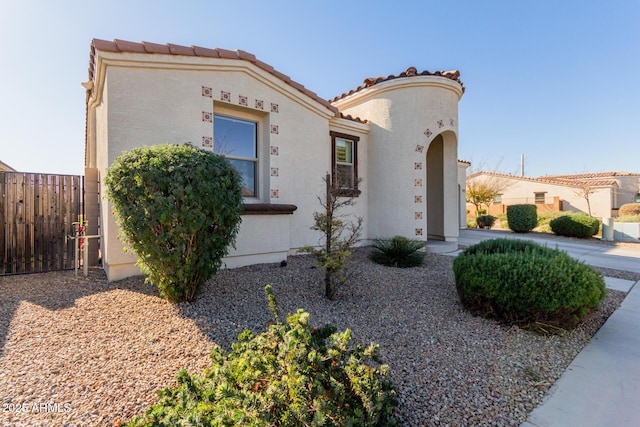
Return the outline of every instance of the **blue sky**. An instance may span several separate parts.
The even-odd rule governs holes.
[[[432,1],[303,1],[161,1],[99,1],[0,0],[0,38],[3,42],[0,69],[0,159],[18,170],[53,173],[83,174],[85,93],[80,83],[87,80],[90,41],[94,38],[169,43],[245,50],[327,99],[359,86],[365,78],[399,73],[410,66],[429,71],[459,69],[467,90],[459,105],[459,157],[473,162],[474,167],[519,174],[521,153],[525,155],[526,176],[619,170],[640,173],[640,0]]]

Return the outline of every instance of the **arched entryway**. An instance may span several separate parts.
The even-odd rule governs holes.
[[[459,226],[459,205],[458,175],[457,158],[457,138],[454,132],[447,131],[436,136],[430,143],[426,153],[426,210],[427,240],[433,242],[449,242],[457,246],[457,242]]]

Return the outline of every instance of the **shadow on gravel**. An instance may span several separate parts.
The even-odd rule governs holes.
[[[6,340],[13,317],[21,302],[26,301],[52,311],[68,309],[74,306],[76,300],[95,294],[116,289],[124,289],[149,295],[158,295],[157,288],[144,284],[142,280],[133,281],[133,280],[108,283],[104,272],[101,268],[91,269],[87,278],[80,273],[76,279],[73,271],[63,271],[18,275],[0,276],[0,358],[3,354]],[[52,329],[57,325],[51,325]]]

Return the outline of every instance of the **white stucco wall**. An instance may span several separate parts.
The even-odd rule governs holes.
[[[123,152],[139,146],[167,143],[192,143],[199,147],[213,136],[213,125],[208,116],[218,113],[252,119],[259,123],[259,163],[258,194],[256,198],[246,198],[244,203],[296,204],[297,210],[291,215],[245,215],[235,248],[226,260],[228,266],[278,261],[301,246],[318,244],[321,236],[310,229],[313,221],[313,212],[321,209],[316,196],[324,194],[323,176],[331,170],[330,129],[359,136],[358,163],[362,192],[351,213],[365,217],[364,239],[368,238],[367,224],[368,190],[367,165],[368,125],[334,117],[335,113],[273,76],[245,61],[178,56],[107,53],[99,65],[104,77],[94,94],[93,106],[96,113],[95,141],[97,166],[102,177],[106,174],[106,168]],[[134,264],[136,256],[123,252],[109,204],[105,198],[101,207],[103,263],[111,281],[140,272]]]
[[[384,81],[333,102],[343,113],[367,119],[370,125],[368,166],[371,172],[369,176],[369,232],[372,237],[388,237],[399,235],[425,240],[429,234],[444,240],[457,240],[459,226],[457,213],[459,204],[457,153],[458,102],[462,94],[462,85],[448,79],[434,76],[415,76]],[[442,156],[443,166],[443,200],[439,201],[444,211],[444,225],[434,233],[429,229],[428,210],[427,153],[430,145],[441,134],[443,139]]]

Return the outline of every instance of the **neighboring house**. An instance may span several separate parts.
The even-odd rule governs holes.
[[[489,207],[489,213],[496,214],[506,212],[506,206],[516,204],[535,204],[539,206],[539,212],[558,211],[565,211],[589,213],[589,207],[584,194],[587,193],[592,216],[601,218],[616,216],[619,208],[622,204],[634,202],[640,198],[640,173],[616,172],[547,176],[533,178],[482,171],[478,171],[467,176],[467,183],[486,179],[499,180],[504,189]]]
[[[0,162],[0,172],[15,172],[16,170],[12,168],[12,167],[1,161]]]
[[[189,142],[201,148],[225,155],[243,175],[244,212],[236,247],[225,260],[228,267],[283,260],[303,246],[320,244],[320,234],[312,230],[313,212],[321,209],[317,197],[324,194],[323,176],[330,172],[334,185],[341,187],[345,196],[356,196],[356,203],[350,213],[364,218],[363,240],[401,235],[418,239],[444,241],[456,248],[465,181],[458,182],[459,171],[468,168],[468,162],[458,163],[458,103],[465,90],[457,72],[419,72],[412,67],[399,74],[365,80],[363,85],[328,102],[245,51],[94,39],[91,46],[89,81],[82,85],[87,89],[86,214],[89,220],[89,234],[96,234],[100,225],[102,261],[110,281],[139,273],[133,254],[124,253],[102,183],[108,167],[124,151],[143,145]]]

